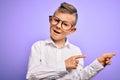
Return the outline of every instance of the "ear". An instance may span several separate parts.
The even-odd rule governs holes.
[[[52,18],[52,16],[49,16],[49,22],[51,22]]]
[[[73,34],[76,30],[76,27],[74,25],[70,30],[69,34]]]

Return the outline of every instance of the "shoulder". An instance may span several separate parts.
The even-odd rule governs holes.
[[[69,43],[70,47],[70,48],[78,50],[79,50],[81,49],[77,46],[73,44]]]
[[[81,51],[79,47],[73,44],[69,43],[70,48],[75,51],[77,51],[81,53]]]
[[[39,48],[45,44],[45,40],[39,40],[41,41],[37,41],[32,44],[32,48],[36,48],[34,47],[38,48],[37,47]]]

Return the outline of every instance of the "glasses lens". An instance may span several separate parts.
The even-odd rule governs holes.
[[[69,30],[72,26],[71,24],[67,22],[63,22],[62,24],[62,28],[65,30]]]
[[[52,17],[52,24],[55,25],[59,23],[61,21],[57,18],[55,17]]]
[[[63,30],[69,30],[72,26],[72,24],[68,22],[60,20],[60,19],[54,16],[50,16],[51,18],[51,24],[56,25],[61,21],[62,21],[61,26]]]

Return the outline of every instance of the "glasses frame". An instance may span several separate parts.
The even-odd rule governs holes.
[[[50,22],[52,24],[51,20],[55,17],[55,19],[56,17],[59,21],[58,23],[52,25],[56,25],[59,24],[59,23],[61,20],[61,28],[66,31],[70,30],[74,25],[69,22],[65,21],[62,21],[62,20],[55,16],[49,16]],[[70,24],[71,26],[69,29],[65,30],[62,26],[62,24],[65,22],[66,22]]]

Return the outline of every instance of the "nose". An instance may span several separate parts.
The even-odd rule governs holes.
[[[57,29],[60,29],[62,24],[61,20],[56,26]]]

